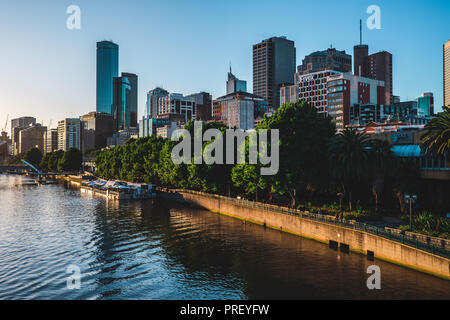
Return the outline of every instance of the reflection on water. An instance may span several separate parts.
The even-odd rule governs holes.
[[[450,282],[378,260],[369,261],[362,255],[335,251],[320,243],[201,210],[161,201],[133,201],[115,202],[80,195],[80,191],[59,185],[27,186],[26,177],[0,175],[0,299],[273,299],[348,298],[378,298],[391,299],[414,298],[450,298]],[[366,286],[367,266],[377,264],[381,269],[381,290],[368,290]],[[82,273],[80,290],[68,290],[66,283],[67,277],[66,268],[73,264],[79,266]]]

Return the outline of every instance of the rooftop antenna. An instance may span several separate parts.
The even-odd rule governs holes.
[[[362,45],[362,19],[360,19],[360,45]]]
[[[230,67],[230,74],[232,74],[231,62],[231,60],[229,65]]]

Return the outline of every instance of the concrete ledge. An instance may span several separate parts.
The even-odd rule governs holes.
[[[404,266],[442,278],[450,280],[450,260],[446,258],[394,241],[364,231],[301,217],[265,210],[255,207],[250,207],[227,201],[222,197],[206,196],[179,191],[177,192],[160,192],[161,196],[173,200],[201,207],[211,211],[279,230],[325,243],[335,242],[350,250],[364,254],[368,252],[376,258]]]

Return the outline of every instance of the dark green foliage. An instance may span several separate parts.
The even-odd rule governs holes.
[[[428,154],[442,155],[446,154],[450,149],[450,107],[443,107],[444,111],[431,120],[425,127],[426,133],[423,135],[421,144]]]
[[[291,199],[291,203],[295,208],[295,202],[298,196],[298,192],[302,193],[307,190],[314,192],[326,183],[328,170],[327,151],[327,146],[335,133],[335,126],[328,117],[324,117],[317,113],[316,108],[303,101],[282,105],[272,117],[266,118],[258,124],[257,129],[279,129],[280,144],[279,142],[280,165],[279,170],[277,175],[271,178],[272,191],[282,194],[288,194]]]
[[[80,151],[76,148],[72,148],[65,152],[63,150],[59,150],[49,153],[45,154],[40,162],[40,167],[43,172],[77,172],[80,168],[82,160],[82,156]]]
[[[39,167],[40,163],[42,159],[42,155],[41,151],[37,148],[33,148],[24,153],[23,159],[25,160],[31,164],[37,167]]]
[[[63,172],[76,172],[80,169],[82,161],[82,156],[81,151],[75,148],[70,148],[64,154],[58,161],[57,165],[58,171]]]
[[[327,204],[335,203],[337,207],[333,212],[339,212],[339,199],[336,193],[345,193],[342,204],[344,215],[353,214],[359,218],[374,213],[378,215],[406,212],[404,197],[407,193],[417,194],[421,208],[427,208],[427,197],[423,191],[422,181],[416,164],[394,157],[387,142],[370,140],[368,136],[351,130],[345,130],[338,134],[330,118],[317,113],[315,108],[304,102],[282,105],[271,117],[267,117],[257,125],[256,130],[269,129],[279,129],[279,144],[280,166],[277,174],[272,176],[264,176],[260,174],[261,164],[248,164],[248,140],[245,148],[246,164],[226,165],[226,135],[223,136],[224,164],[194,164],[194,122],[189,122],[184,128],[191,133],[192,144],[191,155],[187,155],[191,162],[186,164],[174,164],[171,155],[173,147],[180,142],[160,138],[155,136],[130,140],[123,146],[104,150],[96,153],[95,162],[97,175],[107,179],[118,179],[136,182],[154,183],[163,186],[196,190],[227,195],[244,195],[248,198],[266,201],[271,194],[274,203],[289,204],[294,207],[311,207],[320,208]],[[225,134],[226,127],[219,122],[202,123],[202,134],[208,129],[214,128]],[[203,141],[201,147],[204,150],[217,142],[213,137],[212,141]],[[52,155],[48,160],[48,167],[52,165]],[[232,155],[236,159],[238,150]]]

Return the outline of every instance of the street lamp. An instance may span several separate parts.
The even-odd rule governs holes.
[[[410,229],[412,233],[412,203],[414,203],[416,201],[417,197],[417,195],[413,194],[412,195],[406,194],[405,197],[406,201],[409,202],[410,208]]]

